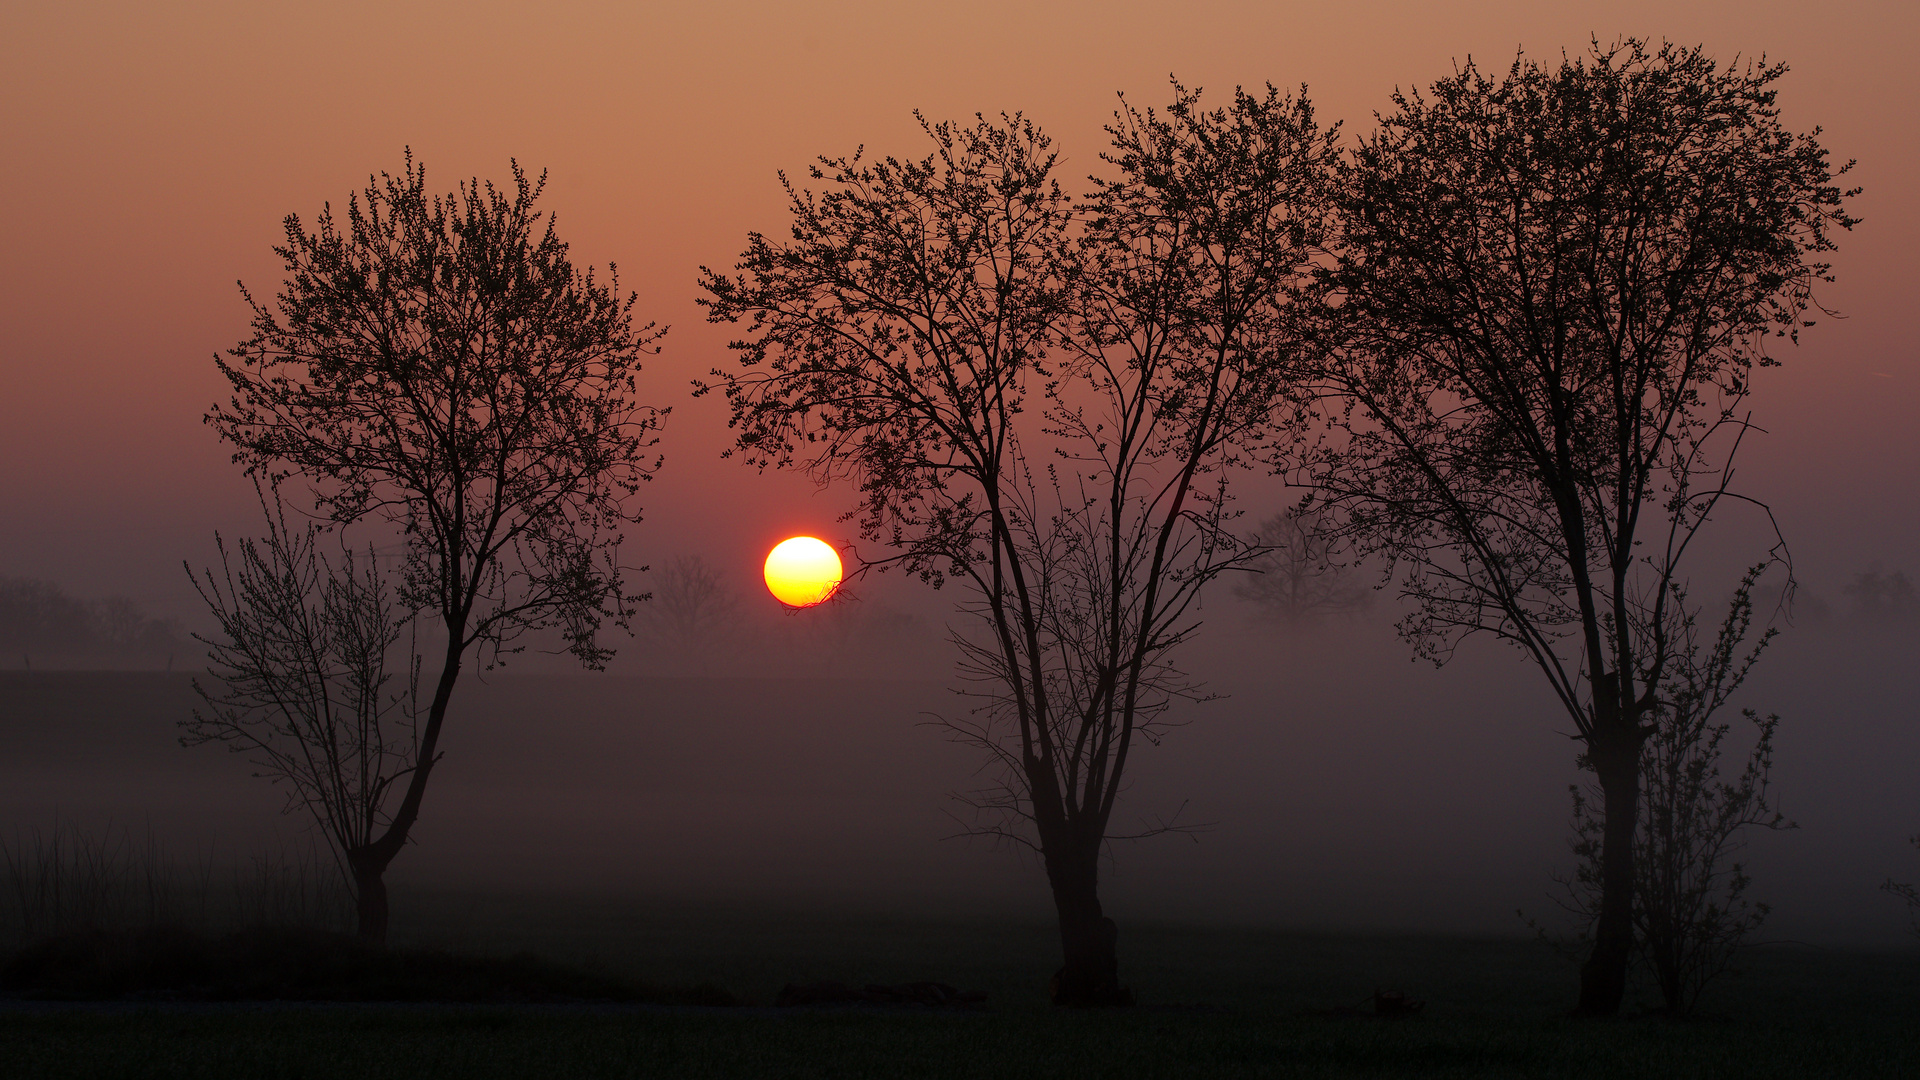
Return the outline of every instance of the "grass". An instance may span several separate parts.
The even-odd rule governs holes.
[[[348,935],[292,928],[254,928],[219,936],[204,935],[184,928],[160,926],[131,930],[74,932],[36,941],[0,966],[0,990],[26,1001],[92,1001],[115,1000],[232,1002],[594,1002],[721,1006],[736,1004],[731,995],[714,987],[656,988],[602,972],[555,964],[524,952],[506,957],[459,956],[435,950],[378,948]]]
[[[351,923],[352,901],[332,857],[309,838],[305,845],[257,854],[237,863],[218,865],[209,852],[182,857],[152,835],[113,825],[97,831],[56,819],[49,828],[16,829],[0,836],[0,948],[74,932],[165,925],[234,928],[267,924],[343,929]]]
[[[410,893],[397,911],[400,955],[466,955],[483,968],[529,950],[550,958],[541,971],[575,967],[587,977],[658,986],[717,982],[750,1007],[712,1008],[643,1005],[241,1005],[125,1003],[0,1008],[0,1061],[8,1078],[119,1076],[184,1077],[1001,1077],[1887,1077],[1920,1075],[1920,959],[1770,945],[1750,952],[1739,975],[1713,987],[1705,1018],[1678,1022],[1643,1015],[1602,1022],[1568,1020],[1575,972],[1551,950],[1530,941],[1300,934],[1268,929],[1123,924],[1123,972],[1143,1001],[1134,1011],[1062,1012],[1045,1007],[1042,989],[1055,961],[1051,929],[1042,922],[987,918],[932,918],[582,898]],[[828,979],[858,983],[933,979],[990,992],[990,1006],[976,1013],[861,1009],[780,1010],[766,1007],[783,982]],[[1419,1017],[1391,1021],[1329,1014],[1367,999],[1376,988],[1398,988],[1429,1003]]]
[[[388,1009],[285,1009],[203,1013],[0,1015],[0,1052],[11,1076],[276,1077],[969,1077],[1374,1077],[1897,1077],[1920,1070],[1920,1040],[1910,1025],[1842,1024],[1789,1029],[1775,1025],[1418,1019],[1404,1022],[1340,1021],[1255,1014],[1063,1013],[1011,1009],[980,1016],[838,1013],[762,1014]]]

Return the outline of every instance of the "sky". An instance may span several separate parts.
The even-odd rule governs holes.
[[[222,391],[212,358],[245,336],[249,316],[235,282],[270,295],[282,270],[271,249],[289,212],[309,220],[412,152],[436,187],[509,176],[509,160],[550,176],[543,201],[580,266],[616,264],[643,317],[671,328],[641,379],[646,401],[671,408],[660,446],[666,465],[640,495],[646,521],[629,533],[628,562],[702,553],[757,601],[759,560],[775,541],[801,531],[843,541],[849,494],[719,459],[728,441],[723,402],[689,397],[691,381],[726,361],[727,328],[708,326],[695,303],[699,267],[730,268],[752,230],[777,233],[785,223],[778,173],[800,174],[816,155],[925,153],[914,110],[933,120],[1022,111],[1056,139],[1069,179],[1095,171],[1117,92],[1144,106],[1166,102],[1170,74],[1222,102],[1235,86],[1306,86],[1322,120],[1363,132],[1394,90],[1431,84],[1468,58],[1499,69],[1520,49],[1542,60],[1626,35],[1703,45],[1718,59],[1765,56],[1791,65],[1778,90],[1785,124],[1813,129],[1864,192],[1848,208],[1864,222],[1841,239],[1820,322],[1755,380],[1754,419],[1766,432],[1743,447],[1738,487],[1771,504],[1810,593],[1835,599],[1848,577],[1872,566],[1920,571],[1920,322],[1912,318],[1920,246],[1919,9],[1906,2],[1388,3],[1207,2],[741,3],[250,3],[21,3],[0,10],[0,576],[44,579],[77,596],[129,595],[157,615],[204,620],[181,564],[211,561],[214,535],[258,532],[253,491],[201,418]],[[1907,795],[1846,804],[1858,768],[1883,787],[1901,774],[1864,732],[1913,728],[1895,653],[1831,642],[1781,662],[1771,685],[1796,702],[1865,701],[1866,723],[1809,748],[1794,769],[1854,820],[1876,819],[1876,858],[1889,858],[1920,817]],[[1473,714],[1481,678],[1534,677],[1487,653],[1424,684],[1410,675],[1404,648],[1379,624],[1352,648],[1394,663],[1395,705],[1368,705],[1376,719],[1438,692],[1461,717]],[[1569,757],[1537,694],[1521,689],[1486,721],[1547,763]],[[1283,735],[1268,749],[1295,764],[1340,744],[1329,728]],[[1252,704],[1304,693],[1337,712],[1342,688],[1256,688]],[[893,579],[874,589],[936,615],[940,603]],[[1526,790],[1530,806],[1562,801],[1570,769]],[[1394,797],[1408,815],[1448,793],[1423,788]],[[1221,735],[1206,735],[1219,761],[1248,759]],[[1369,812],[1357,780],[1343,795],[1350,816]],[[1228,672],[1244,653],[1223,650],[1200,668]],[[1788,678],[1808,671],[1831,680],[1820,695]],[[1423,743],[1398,740],[1410,776]],[[1749,531],[1729,542],[1727,558],[1745,560]],[[1814,882],[1827,864],[1812,860],[1794,872]],[[1206,787],[1204,767],[1171,768]]]
[[[1166,100],[1168,74],[1222,96],[1238,85],[1306,86],[1323,119],[1363,130],[1394,88],[1428,84],[1468,57],[1503,66],[1519,47],[1541,58],[1626,34],[1703,44],[1718,58],[1764,54],[1792,65],[1779,90],[1786,124],[1820,127],[1835,159],[1857,158],[1860,227],[1843,241],[1823,304],[1847,317],[1817,327],[1760,380],[1752,405],[1768,436],[1749,445],[1740,469],[1744,488],[1776,505],[1805,575],[1841,577],[1870,562],[1916,565],[1915,403],[1920,378],[1911,303],[1920,220],[1909,196],[1920,180],[1920,75],[1906,54],[1920,27],[1911,5],[1749,3],[1312,5],[1279,3],[1139,3],[489,4],[110,4],[10,5],[0,19],[0,197],[10,212],[0,216],[0,574],[49,580],[77,595],[128,594],[158,613],[190,616],[196,603],[179,564],[211,557],[211,533],[253,530],[253,493],[200,417],[221,392],[211,357],[244,337],[248,317],[235,281],[269,294],[281,278],[272,249],[286,213],[311,218],[413,152],[437,185],[508,176],[509,158],[550,174],[545,201],[580,264],[617,263],[644,316],[671,328],[642,385],[649,402],[673,407],[661,446],[667,465],[641,495],[647,521],[628,538],[634,562],[708,551],[749,584],[761,553],[790,531],[831,531],[847,499],[793,476],[760,476],[717,457],[726,440],[722,403],[689,398],[689,382],[725,359],[726,329],[705,324],[695,303],[698,266],[730,267],[750,232],[783,226],[778,171],[799,172],[818,154],[924,152],[912,111],[937,119],[1022,110],[1057,139],[1069,178],[1093,172],[1117,91],[1144,105]]]

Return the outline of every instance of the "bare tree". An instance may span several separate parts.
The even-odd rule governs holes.
[[[220,626],[217,635],[196,638],[208,646],[210,683],[192,683],[206,707],[183,724],[182,746],[214,742],[246,756],[261,776],[288,787],[287,811],[305,810],[329,842],[356,900],[362,934],[379,924],[380,883],[353,873],[350,854],[364,850],[392,825],[395,794],[418,771],[420,659],[407,635],[416,614],[399,603],[370,549],[362,558],[343,545],[337,566],[319,550],[323,530],[313,523],[296,532],[276,499],[263,540],[243,539],[233,552],[220,540],[221,572],[188,573]]]
[[[318,515],[333,522],[382,521],[399,535],[405,550],[398,601],[434,617],[445,642],[421,731],[416,765],[384,831],[346,852],[361,900],[361,934],[383,940],[387,919],[383,875],[408,839],[438,755],[442,729],[461,670],[471,655],[498,664],[528,631],[556,628],[582,664],[598,670],[612,653],[597,637],[605,622],[626,629],[632,610],[616,557],[621,525],[639,518],[624,505],[659,463],[650,451],[661,413],[635,401],[636,375],[657,334],[632,322],[635,298],[574,269],[549,217],[533,209],[542,187],[514,164],[511,193],[474,181],[445,196],[429,195],[422,169],[409,156],[402,175],[382,175],[349,200],[343,229],[325,208],[311,233],[292,215],[279,253],[288,276],[273,304],[242,290],[253,310],[252,335],[216,362],[234,394],[206,418],[252,475],[278,487],[293,477],[305,482]]]
[[[789,184],[793,242],[753,235],[737,276],[704,273],[711,319],[751,320],[736,370],[716,372],[747,460],[857,484],[861,533],[896,552],[867,566],[900,565],[935,585],[963,582],[974,631],[961,634],[962,670],[983,706],[955,726],[1000,764],[1004,787],[988,806],[1012,816],[982,826],[1039,851],[1056,901],[1064,963],[1053,987],[1058,1004],[1112,1004],[1131,999],[1118,980],[1115,925],[1098,901],[1098,867],[1135,739],[1152,739],[1170,702],[1196,693],[1169,655],[1198,628],[1191,609],[1206,583],[1255,554],[1229,530],[1228,478],[1251,448],[1278,437],[1296,361],[1292,311],[1307,255],[1325,229],[1314,200],[1333,135],[1319,132],[1304,99],[1237,94],[1231,107],[1206,113],[1180,88],[1165,115],[1124,107],[1111,130],[1117,171],[1076,208],[1054,178],[1049,141],[1022,118],[925,126],[936,152],[921,161],[824,159],[811,175],[831,186],[819,196]]]
[[[1266,552],[1246,563],[1247,576],[1234,586],[1234,595],[1258,606],[1266,617],[1287,625],[1310,624],[1326,617],[1362,611],[1371,606],[1375,591],[1366,583],[1356,580],[1351,567],[1341,559],[1338,543],[1321,510],[1289,508],[1263,521],[1252,538],[1252,545]]]
[[[656,647],[669,654],[680,669],[706,670],[712,654],[732,643],[739,633],[740,597],[726,584],[722,574],[698,555],[676,557],[651,575],[650,600],[643,610],[642,623]]]
[[[1653,728],[1640,752],[1644,807],[1638,828],[1634,920],[1637,947],[1659,988],[1669,1015],[1693,1012],[1706,985],[1729,968],[1739,948],[1764,921],[1770,908],[1747,897],[1751,881],[1738,857],[1747,829],[1783,830],[1796,827],[1779,812],[1770,792],[1773,739],[1780,718],[1742,709],[1756,740],[1737,775],[1724,780],[1721,770],[1723,747],[1733,725],[1713,720],[1778,631],[1768,627],[1749,647],[1755,582],[1767,568],[1763,563],[1744,578],[1712,643],[1703,642],[1683,597],[1670,610],[1673,669],[1649,718]],[[1578,867],[1570,883],[1575,909],[1590,927],[1601,913],[1605,820],[1599,791],[1572,788]]]
[[[1463,637],[1486,632],[1516,645],[1540,667],[1583,743],[1604,795],[1603,904],[1581,981],[1580,1012],[1612,1015],[1620,1006],[1631,949],[1641,750],[1675,654],[1669,613],[1684,557],[1711,514],[1731,497],[1732,461],[1748,421],[1741,409],[1770,335],[1798,336],[1836,233],[1854,225],[1817,134],[1794,135],[1779,124],[1772,85],[1786,69],[1764,63],[1719,67],[1701,50],[1628,42],[1547,68],[1520,57],[1503,79],[1467,66],[1426,94],[1403,93],[1344,170],[1341,254],[1331,282],[1348,339],[1330,367],[1341,441],[1319,456],[1315,479],[1361,549],[1396,564],[1415,611],[1400,626],[1419,654],[1442,663]]]

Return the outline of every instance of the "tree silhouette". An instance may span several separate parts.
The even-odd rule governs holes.
[[[1254,446],[1285,436],[1279,409],[1295,378],[1294,303],[1307,256],[1324,229],[1317,188],[1333,135],[1317,131],[1305,100],[1237,94],[1230,108],[1208,112],[1180,87],[1164,115],[1123,106],[1110,130],[1117,177],[1100,182],[1077,208],[1057,184],[1049,141],[1023,118],[926,126],[936,151],[922,161],[823,159],[810,175],[830,185],[822,195],[788,186],[792,242],[753,235],[736,277],[705,271],[711,319],[749,322],[737,369],[714,372],[739,432],[736,449],[757,466],[793,467],[859,487],[861,533],[896,552],[867,566],[900,565],[935,585],[962,582],[974,631],[961,634],[962,672],[982,706],[953,726],[992,755],[1004,787],[985,798],[986,830],[1038,849],[1056,902],[1064,961],[1053,991],[1058,1004],[1111,1004],[1131,999],[1118,980],[1115,925],[1098,901],[1098,864],[1136,739],[1154,739],[1171,702],[1197,693],[1169,656],[1197,628],[1190,609],[1207,582],[1256,554],[1229,530],[1228,477]]]
[[[221,571],[189,575],[220,626],[216,635],[197,638],[208,646],[210,683],[192,683],[206,707],[183,724],[185,747],[214,741],[247,758],[266,777],[289,788],[287,810],[305,809],[328,840],[355,895],[363,935],[380,924],[378,879],[368,881],[351,862],[391,827],[396,793],[420,767],[419,655],[401,643],[416,615],[398,603],[371,550],[361,557],[343,546],[338,566],[321,553],[321,527],[291,528],[278,500],[266,516],[267,534],[263,540],[243,539],[233,552],[220,540]]]
[[[360,899],[360,933],[381,940],[387,923],[384,871],[406,843],[439,754],[439,739],[458,677],[469,655],[498,664],[526,632],[556,627],[581,663],[598,670],[612,653],[596,636],[607,621],[624,629],[632,613],[615,556],[622,523],[639,519],[623,505],[659,463],[649,453],[661,413],[635,402],[635,376],[657,333],[632,324],[635,298],[574,269],[550,219],[533,208],[542,188],[514,164],[511,193],[473,180],[455,194],[432,196],[410,152],[402,175],[383,174],[349,200],[344,230],[325,208],[311,232],[289,215],[281,255],[288,277],[271,305],[242,290],[253,310],[252,335],[216,362],[234,394],[205,417],[252,475],[278,488],[291,477],[305,481],[319,516],[338,524],[372,519],[395,529],[405,549],[398,602],[435,617],[446,641],[421,730],[416,766],[385,830],[346,852]]]
[[[1286,625],[1308,624],[1329,616],[1356,612],[1370,607],[1375,593],[1368,584],[1354,580],[1349,567],[1340,561],[1334,532],[1321,511],[1290,508],[1263,520],[1253,538],[1253,544],[1266,552],[1246,563],[1249,574],[1233,587],[1235,596],[1257,605],[1265,616]]]
[[[1740,946],[1764,922],[1770,907],[1746,897],[1751,882],[1737,856],[1745,829],[1794,829],[1778,811],[1769,791],[1774,737],[1780,717],[1741,710],[1757,736],[1738,773],[1728,780],[1720,773],[1723,745],[1732,725],[1714,719],[1778,631],[1770,627],[1748,646],[1752,626],[1754,585],[1767,566],[1763,563],[1744,578],[1712,643],[1702,642],[1693,615],[1678,603],[1671,610],[1672,671],[1648,720],[1653,728],[1642,749],[1641,774],[1645,804],[1637,835],[1634,920],[1638,948],[1660,989],[1668,1015],[1692,1013],[1706,985],[1727,970]],[[1591,791],[1573,787],[1578,867],[1571,882],[1574,910],[1591,924],[1601,912],[1605,818]]]
[[[1581,982],[1580,1011],[1611,1015],[1620,1004],[1633,937],[1634,853],[1642,746],[1675,657],[1671,613],[1685,553],[1714,510],[1731,497],[1732,458],[1748,425],[1740,410],[1769,335],[1798,336],[1836,232],[1853,226],[1817,133],[1794,135],[1779,124],[1772,86],[1785,68],[1762,63],[1720,68],[1700,50],[1629,41],[1547,69],[1521,56],[1503,79],[1467,66],[1425,94],[1403,93],[1344,170],[1341,253],[1331,278],[1346,339],[1330,366],[1332,388],[1346,403],[1339,434],[1316,460],[1316,478],[1350,539],[1404,568],[1403,591],[1417,606],[1400,628],[1420,654],[1442,663],[1464,636],[1490,632],[1533,658],[1574,724],[1603,791],[1602,904]]]
[[[704,672],[711,654],[732,642],[739,632],[740,598],[725,582],[723,575],[697,554],[674,558],[651,576],[650,600],[642,610],[642,623],[656,646],[673,657],[677,670],[685,670],[687,665]]]

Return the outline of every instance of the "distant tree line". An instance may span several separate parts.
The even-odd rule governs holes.
[[[698,554],[680,554],[652,562],[642,580],[650,599],[639,607],[635,623],[637,670],[650,674],[703,677],[754,675],[840,676],[878,674],[893,678],[940,671],[946,656],[944,628],[918,615],[844,589],[826,603],[802,612],[753,602],[764,594],[751,583],[752,599],[734,583],[742,578]]]
[[[93,664],[104,666],[169,666],[186,642],[176,620],[149,617],[132,599],[117,596],[88,601],[70,596],[54,584],[34,579],[0,577],[0,667],[68,666]]]

